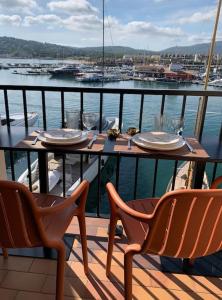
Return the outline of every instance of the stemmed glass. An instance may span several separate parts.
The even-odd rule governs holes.
[[[82,118],[83,124],[87,129],[89,131],[93,129],[93,127],[95,127],[98,121],[99,117],[99,113],[91,112],[85,112],[87,113],[83,113]]]
[[[176,134],[181,135],[182,135],[184,127],[184,119],[179,117],[177,118],[173,118],[171,121],[171,125],[172,129]]]

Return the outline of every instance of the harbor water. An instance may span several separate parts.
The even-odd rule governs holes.
[[[102,83],[94,83],[88,84],[75,81],[74,78],[54,78],[49,75],[28,75],[13,74],[11,69],[6,70],[0,70],[0,81],[1,85],[6,85],[10,84],[19,85],[41,86],[96,87],[101,87]],[[128,200],[133,199],[135,178],[134,173],[134,169],[136,161],[134,158],[121,158],[120,166],[119,185],[119,191],[123,200]],[[105,83],[103,87],[112,88],[134,88],[173,89],[200,90],[204,87],[200,85],[137,81],[133,80],[123,81]],[[152,195],[153,173],[155,161],[141,158],[139,161],[137,195],[138,198],[150,197]],[[210,98],[208,104],[204,131],[204,135],[217,135],[220,129],[222,117],[222,99],[218,98]],[[140,95],[124,95],[123,118],[123,131],[132,126],[138,127],[139,123]],[[46,100],[47,128],[57,128],[61,126],[61,112],[60,93],[46,92]],[[159,114],[161,105],[161,96],[145,96],[144,103],[142,131],[154,129],[154,117]],[[161,196],[165,191],[168,183],[173,173],[174,161],[159,161],[158,168],[156,192],[156,196]],[[105,191],[105,185],[108,180],[115,182],[115,167],[116,163],[115,158],[110,158],[102,172],[102,181],[101,188],[102,192],[101,205],[101,211],[108,214],[108,203]],[[198,105],[199,97],[188,97],[185,113],[185,118],[184,135],[193,135]],[[103,112],[106,117],[114,117],[119,115],[119,95],[114,95],[104,94],[104,101]],[[27,103],[29,112],[33,111],[39,113],[39,120],[37,126],[42,127],[41,92],[28,92],[27,93]],[[165,113],[171,118],[179,116],[181,112],[182,102],[182,97],[176,96],[166,96]],[[15,91],[8,91],[10,113],[23,112],[22,93]],[[99,94],[84,94],[84,111],[99,111]],[[65,110],[69,110],[80,109],[80,93],[65,93]],[[91,185],[87,208],[88,212],[96,212],[97,185],[97,179]],[[25,155],[16,159],[16,176],[18,177],[27,167]],[[0,92],[0,113],[5,113],[3,92]],[[0,63],[12,62],[18,62],[18,60],[5,60],[1,59]],[[40,60],[26,60],[22,62],[40,63]],[[211,165],[207,170],[211,177]],[[209,89],[219,89],[210,86]],[[218,168],[219,173],[222,168]],[[32,155],[34,160],[35,154]]]

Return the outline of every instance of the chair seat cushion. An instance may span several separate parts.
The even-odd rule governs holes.
[[[142,222],[139,221],[122,211],[120,211],[120,217],[125,231],[129,242],[129,244],[139,243],[140,244],[143,242],[149,228],[148,223]],[[145,199],[140,199],[134,200],[127,202],[127,205],[131,208],[142,213],[148,214],[152,214],[159,200],[159,198],[147,198]]]
[[[68,207],[57,213],[50,214],[43,217],[42,218],[42,222],[45,230],[49,238],[52,239],[62,238],[72,219],[76,214],[77,205],[74,202],[72,205]],[[58,204],[64,202],[65,198],[57,196],[46,194],[33,193],[34,198],[36,199],[37,205],[43,208],[46,207],[54,206]]]

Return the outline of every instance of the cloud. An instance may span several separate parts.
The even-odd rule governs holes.
[[[76,15],[65,18],[59,16],[54,14],[45,14],[47,15],[27,16],[25,17],[23,23],[24,26],[30,26],[39,24],[42,25],[46,25],[48,29],[59,28],[67,29],[80,34],[80,33],[84,34],[83,38],[88,37],[95,38],[98,34],[98,32],[102,30],[102,20],[98,16],[94,14],[82,15]],[[137,21],[130,22],[125,24],[121,23],[117,18],[111,16],[105,17],[105,27],[106,33],[109,28],[111,28],[112,34],[115,40],[120,40],[124,37],[125,41],[127,38],[131,39],[140,37],[149,38],[158,37],[172,39],[185,37],[186,35],[180,28],[170,27],[164,27],[158,26],[149,22]]]
[[[182,25],[184,24],[188,24],[204,22],[208,22],[214,18],[216,13],[216,11],[215,9],[211,9],[211,10],[199,12],[196,12],[192,14],[191,15],[186,17],[182,17],[177,20],[174,21],[174,23]]]
[[[100,30],[98,29],[102,29],[102,22],[97,16],[93,15],[81,15],[79,16],[72,16],[68,18],[63,20],[63,25],[68,29],[75,31],[86,31],[90,32]]]
[[[177,37],[184,36],[184,32],[179,28],[163,27],[157,26],[149,22],[138,21],[134,21],[129,23],[125,26],[125,30],[129,33],[132,34],[151,35],[161,36],[170,37]]]
[[[45,14],[47,15],[30,16],[26,16],[23,21],[23,25],[25,26],[29,26],[37,24],[44,24],[49,25],[52,29],[55,26],[61,26],[63,21],[62,20],[61,18],[56,15],[50,14]]]
[[[21,24],[22,20],[20,16],[18,15],[2,15],[1,13],[0,18],[0,24],[10,25],[19,26]]]
[[[62,1],[52,1],[47,4],[47,5],[51,11],[57,11],[62,12],[60,11],[70,14],[93,14],[98,12],[97,8],[93,6],[86,0],[66,0]]]
[[[56,15],[52,14],[47,14],[49,15],[28,16],[25,17],[23,23],[24,26],[28,26],[40,24],[42,25],[45,24],[50,28],[62,27],[73,31],[86,31],[88,32],[97,31],[102,28],[102,22],[97,16],[93,15],[88,15],[72,16],[64,19]]]
[[[31,12],[31,10],[39,8],[35,0],[1,0],[0,3],[0,7],[3,9],[10,11],[17,11],[19,10],[20,12],[29,13]]]

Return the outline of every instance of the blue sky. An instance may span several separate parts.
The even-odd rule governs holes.
[[[187,0],[183,1],[173,0],[105,0],[105,45],[119,45],[152,50],[160,50],[177,45],[190,45],[205,42],[209,42],[211,38],[217,5],[217,0]],[[78,47],[93,46],[101,46],[102,42],[102,0],[0,0],[0,17],[1,35],[66,45]],[[222,19],[218,30],[217,39],[222,41]]]

